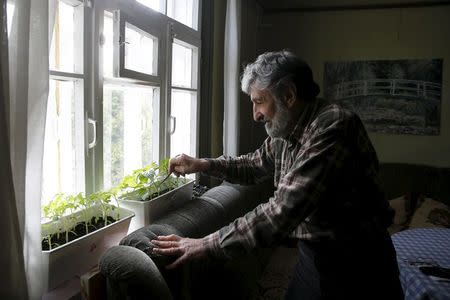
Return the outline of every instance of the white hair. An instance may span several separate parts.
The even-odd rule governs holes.
[[[245,68],[241,78],[241,90],[249,95],[252,87],[262,90],[267,88],[275,98],[278,102],[283,97],[287,87],[290,86],[296,87],[296,95],[304,100],[313,100],[318,94],[320,90],[317,84],[314,82],[311,69],[304,61],[296,57],[292,52],[283,50],[284,51],[269,52],[259,55],[255,62],[248,64]]]

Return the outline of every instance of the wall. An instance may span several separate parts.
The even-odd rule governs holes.
[[[375,147],[381,162],[398,162],[450,167],[450,6],[436,6],[432,7],[381,9],[327,11],[265,13],[258,31],[258,51],[289,48],[305,59],[311,65],[317,82],[322,86],[324,61],[339,60],[397,59],[443,58],[443,92],[441,106],[441,132],[439,136],[394,135],[370,133],[370,137]]]

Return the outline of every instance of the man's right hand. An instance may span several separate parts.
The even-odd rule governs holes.
[[[173,173],[177,176],[184,176],[188,174],[204,171],[207,171],[209,168],[209,163],[207,160],[194,158],[185,154],[180,154],[170,159],[169,164],[169,172]]]

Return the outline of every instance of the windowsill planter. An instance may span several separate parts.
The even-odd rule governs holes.
[[[69,280],[75,276],[79,276],[85,273],[97,264],[99,259],[104,252],[113,245],[117,245],[122,238],[126,236],[130,222],[134,215],[132,211],[119,207],[107,213],[110,216],[119,216],[116,221],[96,230],[55,248],[47,251],[43,251],[44,266],[48,266],[48,277],[47,290],[49,291],[55,288],[65,281]],[[89,214],[93,215],[102,215],[99,205],[89,208]],[[75,220],[81,220],[83,212],[79,211],[61,218],[75,218]],[[43,237],[51,232],[44,228],[54,228],[59,226],[47,226],[62,220],[43,224]]]
[[[194,180],[182,179],[187,181],[176,188],[149,200],[133,199],[118,199],[119,205],[134,212],[135,216],[131,221],[128,233],[130,233],[138,229],[151,224],[155,220],[166,214],[170,211],[181,206],[191,200],[194,182]]]

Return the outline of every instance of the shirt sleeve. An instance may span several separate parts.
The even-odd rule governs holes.
[[[205,174],[223,179],[232,183],[253,184],[261,182],[272,176],[274,169],[274,153],[277,146],[277,141],[269,137],[264,142],[261,147],[254,152],[237,157],[222,156],[215,159],[207,159],[210,163],[210,168]]]
[[[204,241],[207,248],[217,256],[228,257],[234,257],[248,252],[257,246],[271,246],[287,236],[307,217],[313,212],[324,193],[329,182],[338,178],[340,170],[349,156],[350,149],[346,141],[346,128],[344,120],[340,118],[342,120],[330,121],[319,129],[306,141],[292,167],[280,180],[277,190],[268,202],[262,204],[235,221],[206,237]]]

